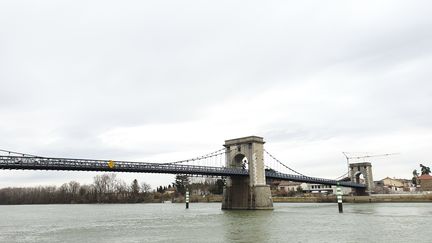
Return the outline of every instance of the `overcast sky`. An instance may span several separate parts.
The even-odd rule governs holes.
[[[256,135],[264,137],[266,149],[287,164],[307,175],[330,178],[336,177],[346,172],[346,162],[341,152],[398,153],[398,155],[372,160],[375,181],[387,177],[409,178],[420,162],[432,166],[432,5],[430,1],[135,1],[27,1],[5,0],[0,2],[0,148],[44,156],[145,161],[155,162],[193,157],[222,148],[224,140],[241,136]],[[89,184],[96,173],[82,172],[0,171],[0,187],[59,184],[72,180]],[[172,183],[173,175],[135,174],[118,174],[128,182],[134,178],[155,185]]]

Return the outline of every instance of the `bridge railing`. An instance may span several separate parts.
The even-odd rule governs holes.
[[[249,176],[249,170],[239,168],[217,167],[192,165],[172,164],[166,164],[142,162],[115,161],[107,160],[72,159],[64,158],[50,158],[40,157],[18,156],[0,156],[0,169],[21,169],[44,170],[61,170],[84,171],[101,171],[124,172],[136,172],[159,173],[182,174],[210,175],[215,176]],[[332,185],[340,184],[342,186],[364,188],[366,185],[353,183],[299,175],[287,174],[275,171],[266,171],[266,177],[269,178],[279,179],[302,182]]]
[[[292,181],[311,183],[321,184],[328,185],[338,185],[338,184],[342,186],[360,188],[365,188],[366,186],[367,185],[350,182],[333,180],[331,179],[327,179],[315,177],[304,176],[292,174],[287,174],[275,171],[266,171],[266,176],[267,178],[280,179]]]
[[[0,169],[23,169],[46,170],[70,170],[93,171],[107,171],[130,172],[171,173],[193,174],[214,175],[236,175],[243,176],[248,175],[248,171],[243,169],[222,167],[201,166],[193,165],[172,164],[160,163],[136,162],[101,160],[79,159],[60,158],[56,158],[13,156],[0,156]]]

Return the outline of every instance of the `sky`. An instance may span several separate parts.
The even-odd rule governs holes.
[[[371,158],[374,180],[386,177],[409,178],[420,163],[432,166],[432,18],[430,1],[312,1],[97,1],[93,0],[53,1],[27,1],[5,0],[0,2],[0,148],[44,156],[160,162],[190,158],[220,149],[226,139],[255,135],[264,137],[266,149],[286,164],[307,175],[333,179],[348,170],[342,151],[373,154],[398,153],[387,157]],[[58,185],[73,180],[83,183],[91,183],[95,172],[0,171],[0,187],[46,185]],[[173,182],[173,175],[119,173],[119,177],[128,182],[135,178],[155,186]]]

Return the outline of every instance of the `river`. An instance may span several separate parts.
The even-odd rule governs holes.
[[[0,242],[194,242],[432,242],[432,203],[383,203],[361,204],[344,204],[344,214],[338,214],[337,204],[293,203],[276,203],[274,211],[221,211],[219,203],[192,203],[187,211],[182,204],[124,204],[62,205],[24,205],[0,206]]]

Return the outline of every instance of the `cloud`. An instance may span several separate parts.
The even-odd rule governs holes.
[[[220,1],[212,3],[199,1],[152,3],[133,1],[119,3],[112,1],[26,2],[4,1],[0,6],[0,147],[49,156],[124,159],[142,161],[162,161],[187,158],[219,149],[225,139],[255,134],[264,136],[270,150],[306,174],[325,177],[336,177],[345,170],[342,151],[401,152],[400,156],[392,158],[390,169],[377,163],[374,171],[376,179],[387,176],[408,177],[419,162],[428,161],[432,119],[428,111],[432,105],[432,86],[430,82],[432,58],[430,2],[379,1],[290,2],[272,1],[265,4],[259,1],[237,2]],[[91,181],[91,175],[79,173],[53,173],[44,178],[45,172],[2,172],[2,176],[10,175],[0,185],[54,183],[78,178],[84,181]],[[148,176],[153,187],[173,177]],[[132,175],[121,175],[130,179]]]

